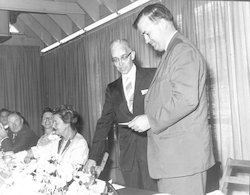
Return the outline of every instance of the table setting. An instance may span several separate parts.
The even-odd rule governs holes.
[[[14,194],[22,195],[76,195],[80,194],[91,195],[96,195],[105,194],[105,189],[107,194],[106,186],[106,182],[101,180],[97,179],[95,170],[94,168],[89,171],[85,170],[83,165],[79,164],[74,166],[68,163],[64,163],[62,164],[58,163],[57,158],[53,156],[45,156],[42,158],[34,159],[27,163],[25,160],[27,153],[26,151],[22,151],[14,154],[13,152],[0,152],[0,195],[16,195]]]
[[[94,167],[92,167],[89,171],[84,168],[84,165],[78,164],[74,166],[69,163],[58,163],[56,156],[43,155],[43,158],[33,159],[28,162],[26,161],[27,151],[23,151],[14,154],[13,152],[0,152],[0,194],[3,195],[84,195],[156,195],[169,195],[171,194],[161,193],[139,189],[128,188],[122,185],[113,183],[112,180],[108,181],[104,181],[99,179]],[[221,191],[215,191],[213,192],[206,195],[222,195]]]

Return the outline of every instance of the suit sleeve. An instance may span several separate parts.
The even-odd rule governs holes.
[[[105,146],[105,141],[111,128],[114,121],[115,116],[113,108],[113,104],[111,96],[110,87],[108,86],[106,90],[105,97],[105,102],[103,108],[101,117],[97,122],[95,134],[93,139],[92,146],[90,152],[89,158],[97,161],[100,157],[102,151]]]
[[[12,150],[13,146],[12,139],[8,137],[9,138],[4,139],[1,144],[1,149],[5,152],[10,151],[14,151]]]
[[[33,144],[34,146],[37,142],[37,138],[36,135],[30,132],[24,132],[26,133],[22,133],[22,134],[17,136],[16,139],[15,143],[10,142],[13,144],[11,144],[9,149],[15,153],[17,153],[17,152],[25,150],[30,149],[30,148],[33,142],[35,144]]]
[[[157,134],[163,131],[183,118],[196,109],[199,102],[199,80],[201,57],[199,53],[193,48],[187,44],[178,44],[174,49],[168,64],[164,64],[165,68],[167,65],[169,68],[169,72],[163,73],[161,77],[157,78],[154,83],[155,87],[159,87],[163,92],[162,97],[162,104],[153,112],[148,111],[150,114],[148,116],[152,131]]]

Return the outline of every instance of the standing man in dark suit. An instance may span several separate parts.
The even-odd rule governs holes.
[[[13,134],[13,137],[8,137],[8,135],[4,128],[3,127],[1,123],[0,126],[0,137],[1,149],[5,152],[9,151],[13,151],[15,153],[21,151],[30,149],[31,147],[36,145],[38,138],[36,134],[30,128],[30,127],[25,124],[24,125],[24,120],[22,116],[19,113],[15,112],[11,112],[8,117],[8,125],[10,129]]]
[[[135,58],[135,51],[132,50],[126,40],[114,40],[110,46],[112,61],[121,75],[118,79],[108,85],[106,91],[105,103],[103,107],[101,118],[98,120],[91,150],[90,151],[89,159],[86,165],[87,167],[96,166],[96,161],[99,157],[106,139],[114,121],[121,123],[127,122],[131,120],[136,116],[144,113],[144,98],[155,72],[155,68],[142,68],[137,66],[132,62]],[[147,155],[147,137],[146,133],[141,134],[131,130],[128,126],[124,126],[118,125],[118,129],[120,152],[119,166],[122,172],[126,187],[150,189],[156,191],[157,187],[155,181],[150,178],[148,170]],[[142,181],[143,187],[139,186],[140,180]]]
[[[164,52],[152,82],[145,99],[145,114],[137,117],[129,123],[129,126],[137,132],[148,132],[148,153],[149,171],[152,178],[158,179],[158,187],[160,192],[164,192],[173,195],[201,195],[205,194],[206,186],[206,172],[214,163],[211,135],[209,130],[208,119],[208,106],[206,92],[206,64],[200,52],[194,44],[176,30],[171,12],[162,4],[157,3],[146,6],[139,14],[134,23],[134,27],[144,36],[145,42],[150,44],[157,51]]]

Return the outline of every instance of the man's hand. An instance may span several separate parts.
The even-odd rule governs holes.
[[[33,160],[31,159],[35,157],[34,156],[32,150],[31,149],[27,151],[27,155],[24,160],[24,161],[26,164],[29,163],[31,162],[29,161]]]
[[[136,117],[131,121],[129,122],[128,127],[129,127],[135,131],[139,132],[140,133],[146,131],[150,129],[150,126],[147,115],[140,115]]]
[[[92,167],[96,167],[96,161],[91,159],[88,159],[84,166],[84,169],[89,172],[90,172],[91,168]]]
[[[89,173],[91,171],[91,167],[94,167],[96,172],[96,175],[98,178],[102,170],[100,166],[96,166],[96,161],[91,159],[88,159],[85,165],[84,164],[84,169],[88,171]]]
[[[85,167],[89,169],[88,170],[93,166],[95,167],[96,165],[96,161],[91,159],[88,159],[86,163],[85,162]]]

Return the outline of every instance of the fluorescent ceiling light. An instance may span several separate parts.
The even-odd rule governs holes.
[[[59,41],[60,43],[64,43],[69,41],[81,35],[86,31],[82,29],[70,35]]]
[[[60,44],[61,43],[57,42],[55,43],[54,43],[51,45],[41,50],[42,53],[44,53],[60,45]]]
[[[112,20],[113,19],[118,17],[118,16],[128,12],[150,1],[151,0],[137,0],[137,1],[123,8],[118,11],[111,14],[104,18],[103,18],[92,24],[68,36],[58,42],[55,43],[41,50],[42,53],[46,52],[52,49],[53,49],[61,44],[71,40],[85,33],[86,32],[91,30],[107,22]]]
[[[116,12],[112,14],[111,14],[108,16],[102,19],[101,19],[94,23],[84,28],[85,31],[89,31],[107,22],[117,17],[118,15]]]

